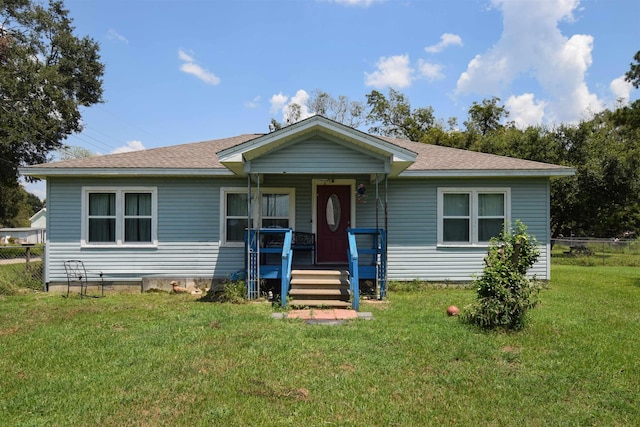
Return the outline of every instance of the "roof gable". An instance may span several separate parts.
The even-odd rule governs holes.
[[[251,160],[244,162],[244,171],[260,174],[264,173],[331,174],[384,174],[389,172],[391,163],[388,155],[381,154],[350,144],[326,134],[321,132],[305,135]]]
[[[388,168],[391,175],[396,175],[416,161],[417,154],[410,150],[320,116],[316,115],[281,129],[246,142],[218,152],[218,157],[221,163],[238,175],[252,172],[250,162],[284,146],[313,137],[321,136],[352,147],[373,157],[386,158],[389,164]]]

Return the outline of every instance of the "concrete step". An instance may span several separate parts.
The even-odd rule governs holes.
[[[340,278],[325,279],[313,278],[301,278],[298,276],[293,276],[290,283],[292,287],[296,285],[305,286],[316,286],[318,287],[323,286],[327,287],[344,286],[348,287],[350,283],[348,279]]]
[[[351,303],[346,301],[338,300],[316,299],[317,300],[308,299],[310,300],[293,299],[288,303],[293,307],[328,307],[337,308],[335,307],[343,308],[347,308],[351,307]]]
[[[335,281],[348,281],[349,276],[348,272],[340,270],[293,270],[291,276],[293,280],[312,281],[320,282]]]
[[[348,278],[349,273],[347,270],[331,269],[321,270],[323,269],[307,269],[305,270],[297,269],[292,271],[292,275],[311,276],[324,276],[322,277],[331,276],[347,276]]]
[[[322,288],[316,289],[305,289],[293,288],[288,292],[292,297],[305,298],[321,296],[324,297],[331,297],[344,298],[349,299],[350,294],[348,289],[326,289]]]
[[[289,293],[293,301],[289,301],[292,306],[313,307],[325,307],[342,308],[351,306],[349,287],[350,287],[348,271],[337,269],[319,269],[299,270],[292,270],[292,275]]]

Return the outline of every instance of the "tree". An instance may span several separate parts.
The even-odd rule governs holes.
[[[535,263],[540,255],[540,251],[536,239],[527,233],[527,227],[517,220],[512,230],[507,230],[498,237],[492,239],[485,262],[485,266],[482,275],[473,282],[477,291],[477,300],[462,311],[461,320],[488,329],[520,330],[525,326],[527,312],[538,304],[537,296],[541,286],[533,279],[527,278],[526,273]]]
[[[60,159],[61,161],[91,157],[95,155],[92,151],[86,148],[79,146],[63,146],[59,151]]]
[[[61,148],[63,140],[69,135],[82,130],[80,107],[86,107],[102,102],[102,80],[104,66],[100,61],[98,44],[89,37],[79,38],[73,34],[74,28],[62,1],[52,0],[45,6],[33,0],[0,0],[0,157],[3,165],[0,169],[0,185],[15,187],[18,177],[18,167],[46,162],[50,153]]]
[[[630,69],[625,75],[625,80],[631,83],[636,88],[640,88],[640,50],[634,56],[635,64],[633,63],[630,64]]]
[[[349,100],[347,96],[340,96],[336,99],[326,92],[316,89],[306,101],[304,106],[310,114],[317,114],[346,125],[353,128],[357,128],[362,124],[364,111],[364,106],[361,102]],[[286,122],[284,125],[273,118],[270,123],[270,130],[277,130],[282,128],[283,126],[295,123],[302,118],[302,106],[293,102],[286,107]]]
[[[572,233],[578,236],[615,237],[627,231],[640,231],[640,201],[638,197],[640,190],[640,129],[634,125],[634,117],[640,114],[640,103],[635,103],[630,107],[624,107],[623,114],[618,110],[614,112],[606,110],[575,126],[563,125],[554,131],[552,136],[556,139],[562,163],[576,168],[576,176],[553,181],[551,187],[552,194],[551,198],[552,226],[555,235]]]
[[[479,133],[484,136],[490,132],[503,128],[501,121],[509,116],[509,113],[504,105],[498,105],[500,98],[496,97],[492,97],[490,100],[484,99],[481,105],[474,101],[468,112],[469,116],[469,120],[464,122],[465,125],[468,131]]]
[[[347,97],[342,95],[335,99],[329,94],[317,88],[311,95],[307,102],[309,112],[321,115],[330,119],[346,125],[353,128],[357,128],[363,123],[364,106],[362,102],[356,101],[352,101]]]
[[[29,219],[44,206],[43,202],[36,196],[26,191],[21,185],[16,183],[15,185],[7,185],[3,186],[0,192],[0,227],[28,227],[30,224]]]
[[[415,141],[422,141],[430,130],[436,125],[433,107],[420,108],[412,110],[409,100],[401,93],[393,89],[389,89],[389,97],[375,90],[367,95],[367,105],[371,108],[366,117],[367,123],[373,125],[368,131],[371,133]]]
[[[283,127],[281,123],[276,120],[275,118],[271,118],[270,122],[269,127],[270,132],[277,131],[275,130],[279,130]]]

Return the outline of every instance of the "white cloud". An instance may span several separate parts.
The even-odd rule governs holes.
[[[287,96],[282,94],[281,92],[272,96],[270,100],[271,106],[270,111],[272,114],[276,114],[282,111],[282,119],[285,124],[289,124],[295,120],[290,116],[293,112],[292,105],[295,104],[300,107],[300,114],[298,121],[307,118],[311,116],[307,106],[307,102],[309,98],[309,94],[305,90],[301,89],[297,91],[295,95],[290,98]]]
[[[330,2],[332,1],[337,4],[340,4],[350,6],[355,6],[368,7],[373,4],[376,3],[380,3],[384,1],[385,0],[329,0]]]
[[[288,97],[284,95],[281,92],[277,94],[272,96],[270,100],[271,107],[270,108],[270,112],[271,114],[275,114],[282,110],[285,104],[287,103]]]
[[[252,99],[253,100],[247,101],[244,104],[246,108],[254,109],[259,107],[260,105],[261,100],[261,96],[257,96]]]
[[[386,87],[392,87],[399,89],[407,87],[411,85],[412,81],[413,70],[410,66],[409,55],[398,55],[389,57],[381,57],[376,64],[377,70],[371,73],[365,73],[365,85],[379,88]]]
[[[610,84],[610,89],[613,94],[617,100],[622,100],[625,104],[630,99],[630,93],[633,89],[633,85],[625,80],[625,76],[623,75],[613,80]]]
[[[431,81],[443,79],[446,76],[442,72],[442,65],[429,63],[420,59],[418,62],[418,70],[420,71],[420,75],[430,80]]]
[[[544,116],[544,111],[545,103],[542,101],[536,103],[534,94],[530,93],[526,93],[519,96],[511,96],[505,103],[506,108],[510,113],[510,119],[513,120],[518,128],[523,129],[527,127],[542,124]]]
[[[140,140],[133,140],[128,142],[126,142],[128,143],[124,146],[119,147],[113,150],[110,154],[114,154],[130,152],[144,150],[145,148]]]
[[[186,62],[195,62],[195,61],[194,57],[184,51],[185,50],[179,49],[178,52],[179,59]]]
[[[532,77],[543,89],[546,100],[536,105],[544,105],[547,110],[545,116],[557,121],[568,122],[580,119],[586,111],[596,112],[603,108],[602,103],[594,94],[590,93],[585,81],[585,74],[592,61],[593,37],[589,35],[574,35],[569,38],[563,35],[558,27],[559,21],[573,21],[573,12],[579,5],[579,0],[549,0],[543,1],[493,0],[493,5],[501,10],[503,15],[503,32],[499,41],[488,51],[475,57],[469,63],[466,71],[462,73],[458,80],[456,93],[461,94],[477,93],[484,95],[496,95],[509,91],[514,80],[522,75]]]
[[[286,124],[287,123],[292,112],[291,107],[292,104],[297,104],[300,108],[300,116],[297,120],[302,120],[311,116],[308,109],[307,104],[309,97],[308,93],[304,90],[300,89],[296,93],[291,99],[289,103],[284,107],[283,112],[283,118]]]
[[[462,38],[458,35],[450,33],[443,33],[440,38],[440,42],[434,45],[429,46],[425,47],[425,51],[429,53],[436,53],[440,52],[449,46],[454,45],[459,46],[463,46]]]
[[[180,70],[186,73],[194,76],[206,83],[212,85],[216,85],[220,83],[220,78],[213,73],[205,69],[199,65],[195,63],[194,56],[187,53],[181,49],[178,49],[178,58],[184,62],[180,68]]]
[[[128,45],[129,42],[127,38],[120,34],[114,29],[109,29],[107,32],[107,38],[110,40],[116,40],[124,43]]]

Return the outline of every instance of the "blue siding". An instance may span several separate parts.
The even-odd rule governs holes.
[[[246,178],[203,178],[199,179],[127,178],[82,179],[50,178],[48,184],[48,213],[47,282],[65,282],[63,260],[76,258],[84,260],[90,269],[101,269],[112,280],[135,280],[147,275],[160,275],[221,278],[242,268],[245,259],[242,247],[220,247],[220,187],[246,187]],[[511,187],[511,218],[523,221],[541,244],[542,256],[532,271],[541,278],[548,278],[549,225],[549,188],[547,179],[520,179],[502,180],[480,179],[414,179],[398,178],[388,182],[389,246],[389,280],[469,281],[482,270],[486,247],[466,248],[446,248],[437,246],[437,187]],[[158,248],[80,248],[82,186],[123,186],[127,185],[156,187],[158,198]],[[356,203],[356,227],[376,227],[376,209],[375,184],[369,183],[369,175],[302,175],[279,174],[265,175],[261,187],[296,188],[296,209],[295,230],[312,231],[312,178],[350,178],[367,186],[367,203]],[[378,226],[384,227],[384,209],[378,204]],[[380,197],[384,201],[386,187],[380,183]]]
[[[146,275],[168,275],[192,277],[223,277],[243,267],[244,254],[242,248],[220,247],[219,213],[220,209],[220,187],[246,187],[246,179],[186,179],[119,178],[115,179],[49,179],[49,193],[48,276],[46,280],[53,283],[66,281],[62,262],[67,259],[82,259],[90,269],[101,269],[110,280],[135,280]],[[123,186],[128,185],[158,187],[158,248],[80,248],[82,186]]]
[[[390,280],[468,281],[483,270],[483,260],[487,251],[487,247],[437,247],[437,187],[511,187],[511,221],[519,219],[528,226],[528,230],[540,243],[541,257],[530,272],[542,279],[548,278],[547,262],[548,258],[549,191],[546,179],[523,179],[501,180],[482,179],[454,180],[397,179],[389,182],[389,226],[388,230],[389,250],[388,273]]]
[[[285,171],[289,174],[294,173],[311,173],[315,174],[330,173],[384,173],[386,161],[371,155],[322,138],[310,138],[287,146],[252,161],[250,171],[258,173],[281,173]]]

